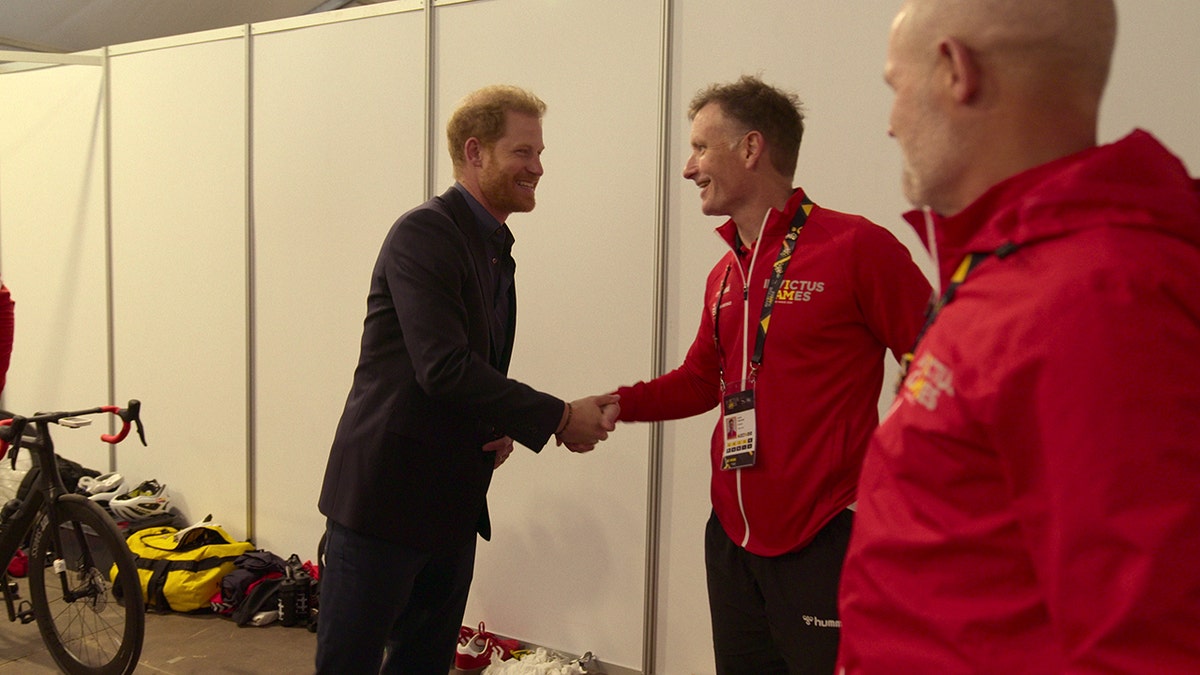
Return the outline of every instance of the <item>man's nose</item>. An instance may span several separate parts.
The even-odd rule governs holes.
[[[693,179],[697,172],[696,164],[693,157],[689,157],[688,161],[685,164],[682,174],[685,179]]]

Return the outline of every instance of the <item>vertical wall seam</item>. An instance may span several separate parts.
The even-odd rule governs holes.
[[[254,231],[253,132],[253,33],[251,24],[246,24],[244,38],[244,77],[245,91],[244,148],[245,264],[246,286],[245,290],[246,362],[246,398],[245,402],[246,432],[246,539],[253,541],[255,536],[256,510],[256,380],[255,371],[256,359],[255,264]]]
[[[105,260],[105,287],[106,323],[107,399],[109,405],[116,405],[115,322],[115,308],[112,197],[112,151],[111,60],[108,46],[102,49],[102,85],[101,89],[103,121],[102,125],[103,145],[103,205]],[[116,445],[109,445],[108,471],[117,471]],[[115,433],[115,418],[108,416],[109,434]]]
[[[424,0],[423,5],[424,16],[425,48],[424,78],[425,82],[425,110],[424,131],[425,141],[423,150],[424,160],[423,192],[426,200],[434,196],[435,167],[434,169],[435,145],[434,114],[435,88],[434,15],[434,0]]]
[[[664,373],[666,364],[667,289],[668,284],[669,181],[671,173],[669,158],[670,140],[670,107],[673,0],[661,0],[661,18],[658,129],[657,169],[659,180],[656,190],[656,213],[654,255],[654,293],[652,315],[652,341],[651,370],[656,377]],[[644,675],[654,675],[656,656],[661,534],[663,439],[663,422],[651,424],[649,442],[649,466],[647,482],[646,558],[645,573],[643,647],[642,671]]]

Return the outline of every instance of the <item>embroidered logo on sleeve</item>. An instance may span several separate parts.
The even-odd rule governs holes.
[[[954,397],[953,373],[949,368],[927,351],[913,364],[903,385],[902,394],[906,400],[922,406],[931,411],[935,410],[942,395]]]

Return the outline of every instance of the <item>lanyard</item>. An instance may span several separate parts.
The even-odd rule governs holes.
[[[957,290],[966,280],[970,273],[976,269],[980,263],[994,254],[1002,260],[1016,250],[1017,246],[1010,242],[1002,245],[994,252],[971,253],[964,258],[956,269],[941,297],[931,301],[926,311],[926,319],[914,343],[912,350],[902,356],[900,363],[900,373],[897,390],[902,386],[919,345],[939,314],[955,297]]]
[[[781,245],[767,289],[759,319],[754,353],[751,359],[750,373],[746,380],[752,382],[755,374],[761,364],[773,306],[785,272],[791,260],[797,238],[813,207],[813,203],[804,195]],[[723,354],[719,334],[720,330],[719,315],[732,263],[727,266],[713,313],[714,321],[714,338],[716,345],[721,386],[723,391],[725,386]]]

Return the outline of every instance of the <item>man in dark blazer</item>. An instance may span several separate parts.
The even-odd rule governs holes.
[[[452,116],[447,130],[457,183],[450,189],[400,217],[387,234],[373,272],[359,360],[351,389],[333,442],[318,506],[327,521],[316,666],[319,673],[392,673],[445,675],[452,662],[473,571],[476,536],[491,537],[486,495],[493,471],[511,453],[514,440],[538,452],[552,436],[573,451],[588,451],[611,431],[618,411],[615,396],[590,397],[568,403],[507,377],[515,330],[513,238],[505,222],[510,213],[532,211],[541,174],[543,102],[531,93],[509,86],[493,86],[472,93]]]

